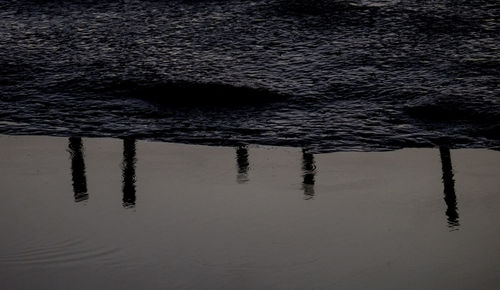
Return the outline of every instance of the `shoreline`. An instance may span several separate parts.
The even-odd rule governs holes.
[[[88,139],[117,139],[115,140],[132,139],[142,142],[185,145],[215,147],[232,148],[244,146],[257,148],[261,147],[278,148],[286,148],[305,149],[314,154],[350,153],[366,153],[389,152],[403,150],[438,149],[444,147],[453,150],[483,150],[500,152],[499,146],[464,146],[460,144],[453,144],[453,142],[444,142],[441,144],[434,144],[430,146],[419,145],[413,146],[375,147],[364,145],[353,145],[349,146],[345,145],[341,145],[336,149],[328,149],[322,148],[318,150],[313,146],[304,145],[300,146],[291,145],[288,143],[255,143],[243,141],[237,141],[231,140],[226,143],[216,144],[209,142],[198,141],[179,139],[181,140],[159,140],[148,138],[143,138],[132,135],[114,136],[80,135],[56,134],[48,135],[44,133],[39,133],[27,134],[23,133],[19,134],[5,133],[0,133],[0,136],[23,137],[69,138],[74,137]]]

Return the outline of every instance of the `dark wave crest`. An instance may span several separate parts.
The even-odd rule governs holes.
[[[137,82],[126,81],[117,83],[115,87],[109,88],[109,92],[122,94],[125,96],[139,98],[157,104],[173,106],[229,106],[248,105],[265,104],[280,101],[285,101],[289,96],[261,88],[255,88],[216,83],[196,83],[187,81],[147,82],[149,81]]]

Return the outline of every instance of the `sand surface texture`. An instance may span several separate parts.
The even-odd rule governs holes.
[[[410,149],[388,152],[350,152],[313,155],[299,148],[261,147],[212,147],[139,141],[132,140],[9,136],[0,136],[0,289],[498,289],[500,282],[500,152],[488,150]]]

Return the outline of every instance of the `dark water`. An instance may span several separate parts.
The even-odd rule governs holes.
[[[132,136],[136,138],[220,145],[254,143],[280,145],[305,146],[316,152],[343,150],[381,150],[405,147],[432,147],[439,146],[500,148],[499,59],[499,6],[497,1],[484,0],[388,1],[296,1],[274,0],[180,1],[36,1],[0,1],[0,133],[97,136]]]

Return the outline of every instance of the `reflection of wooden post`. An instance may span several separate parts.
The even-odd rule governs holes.
[[[248,175],[249,167],[249,162],[248,158],[249,158],[248,150],[246,146],[241,146],[236,149],[237,168],[237,182],[240,183],[244,183],[248,181],[249,181]]]
[[[314,186],[315,182],[316,165],[315,164],[314,157],[312,153],[308,153],[305,149],[302,149],[302,162],[303,180],[302,187],[304,191],[304,199],[308,200],[313,198],[315,194]]]
[[[453,228],[459,226],[459,216],[457,210],[457,204],[455,191],[454,186],[455,183],[454,178],[452,165],[451,158],[450,149],[442,146],[439,150],[440,150],[440,154],[442,166],[442,177],[444,188],[444,199],[447,206],[446,214],[448,222],[448,226]]]
[[[87,186],[86,181],[84,160],[82,139],[79,137],[70,137],[69,139],[68,150],[70,154],[71,162],[72,182],[75,202],[79,202],[88,199]]]
[[[135,182],[136,180],[135,174],[136,150],[136,143],[135,139],[131,138],[125,138],[123,141],[123,146],[124,146],[122,167],[123,183],[123,207],[129,208],[135,206],[136,196]]]

